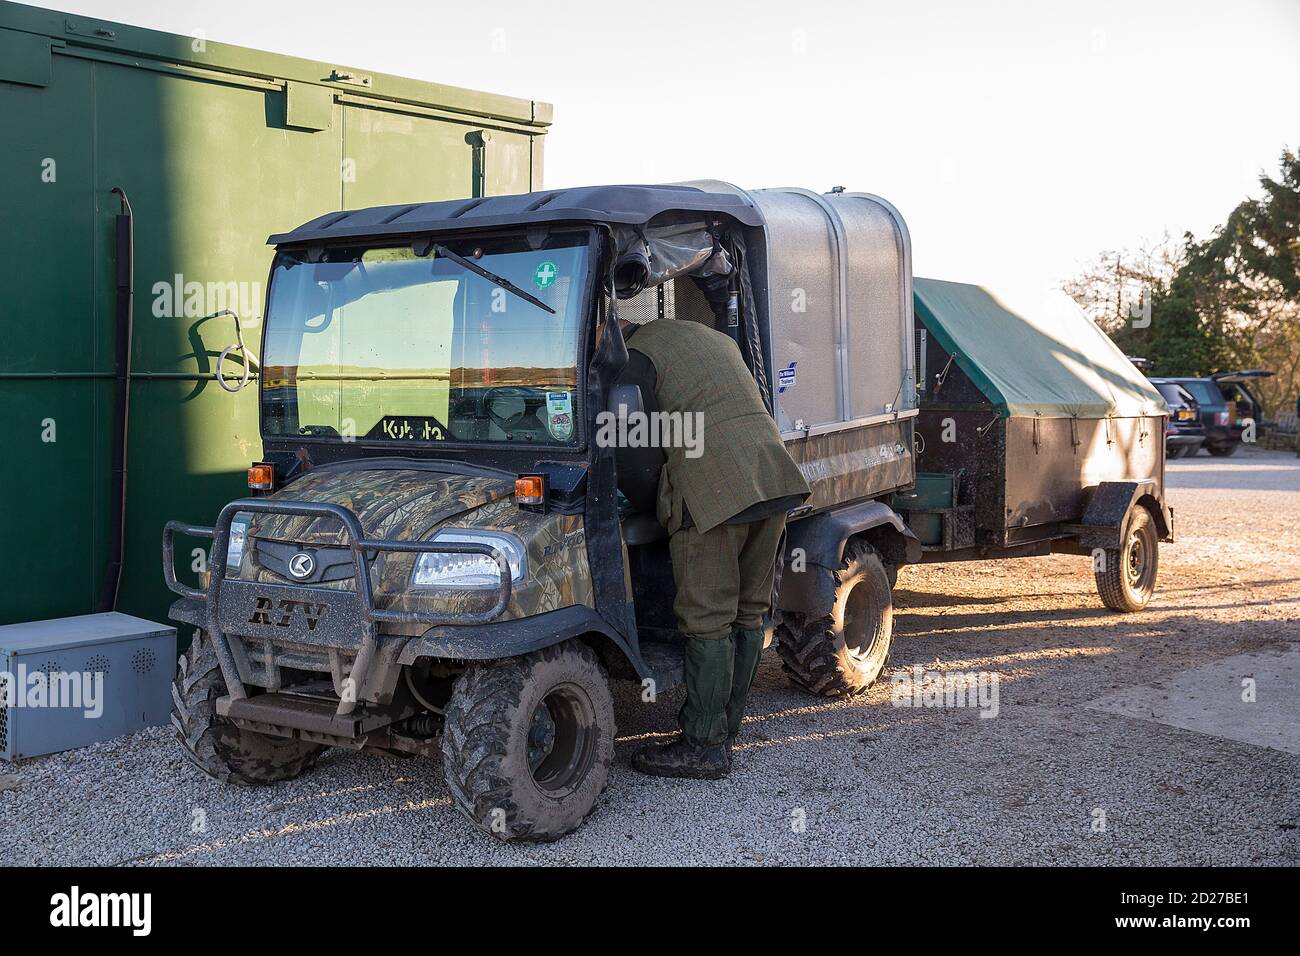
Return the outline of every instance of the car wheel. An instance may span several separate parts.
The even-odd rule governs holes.
[[[519,657],[474,664],[457,678],[447,710],[443,740],[444,775],[457,809],[479,829],[498,839],[543,842],[554,840],[576,829],[591,812],[605,788],[614,753],[615,722],[608,677],[591,648],[573,639]]]
[[[1139,505],[1134,507],[1127,518],[1122,547],[1104,550],[1100,567],[1094,567],[1096,586],[1105,606],[1115,611],[1130,612],[1141,610],[1148,604],[1154,592],[1158,568],[1158,536],[1154,521],[1147,509]]]
[[[837,584],[833,606],[825,616],[810,618],[793,615],[779,626],[777,632],[777,649],[788,679],[797,686],[819,696],[842,697],[862,693],[875,682],[887,662],[891,646],[893,605],[889,576],[877,553],[864,542],[851,542],[846,548],[844,561],[836,576]]]
[[[188,650],[181,656],[172,688],[173,704],[171,722],[186,757],[205,774],[222,782],[246,786],[265,785],[294,779],[311,767],[326,748],[320,745],[258,733],[238,727],[216,714],[215,700],[228,693],[211,639],[204,630],[198,630]]]

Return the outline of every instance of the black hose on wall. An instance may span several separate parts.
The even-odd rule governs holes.
[[[121,210],[116,219],[116,365],[113,433],[113,461],[109,545],[109,560],[104,577],[97,608],[101,612],[114,610],[117,604],[124,562],[127,495],[127,472],[133,327],[134,283],[133,279],[134,249],[133,212],[127,195],[121,187],[114,187],[112,191],[120,197]]]

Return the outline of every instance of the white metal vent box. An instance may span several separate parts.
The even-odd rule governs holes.
[[[72,749],[167,723],[170,710],[170,683],[176,660],[176,628],[113,612],[0,626],[0,759],[13,760]]]

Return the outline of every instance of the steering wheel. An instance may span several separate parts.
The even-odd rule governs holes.
[[[529,412],[530,401],[535,406],[545,401],[537,396],[533,388],[526,386],[495,386],[487,389],[483,394],[484,408],[490,420],[503,430],[509,433]],[[494,401],[503,398],[512,398],[520,400],[523,406],[521,410],[508,417],[498,415],[493,408]]]

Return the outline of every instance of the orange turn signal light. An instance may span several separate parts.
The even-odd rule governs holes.
[[[522,476],[515,481],[515,498],[517,503],[523,505],[539,505],[544,503],[544,479],[540,476]]]
[[[267,463],[255,463],[248,469],[247,476],[248,487],[253,490],[266,491],[274,490],[274,465]]]

